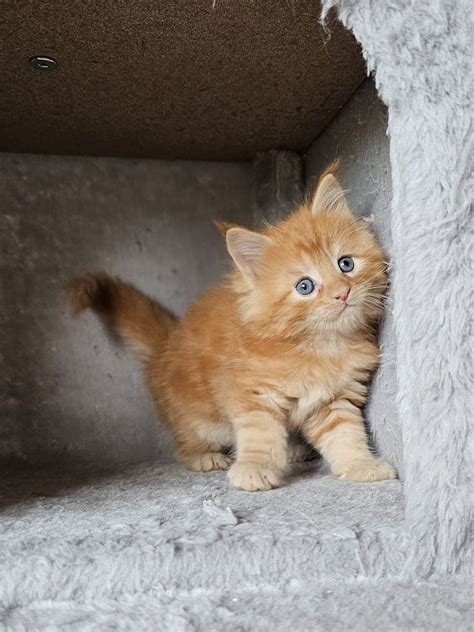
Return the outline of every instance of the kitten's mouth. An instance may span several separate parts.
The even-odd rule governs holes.
[[[356,306],[354,303],[344,303],[344,304],[339,310],[336,316],[336,319],[342,319],[346,317],[345,315],[354,310]]]

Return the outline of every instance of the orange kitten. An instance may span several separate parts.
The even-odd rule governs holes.
[[[149,387],[158,411],[168,425],[175,440],[179,462],[195,471],[229,468],[228,476],[232,485],[247,490],[266,490],[282,484],[288,462],[304,456],[300,447],[289,444],[289,433],[299,433],[328,460],[334,474],[350,481],[372,481],[395,478],[393,467],[373,454],[369,448],[361,410],[366,400],[368,381],[378,362],[378,349],[374,327],[381,316],[386,277],[384,255],[365,223],[352,215],[332,167],[323,174],[311,203],[303,206],[280,223],[256,233],[233,225],[219,224],[236,267],[229,279],[197,300],[181,321],[134,287],[105,274],[89,274],[73,282],[70,301],[76,313],[90,307],[103,321],[137,349],[145,364]],[[235,461],[229,456],[229,449],[234,449]]]

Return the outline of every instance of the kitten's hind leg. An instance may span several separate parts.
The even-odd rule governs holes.
[[[231,465],[232,461],[231,457],[221,452],[217,452],[207,451],[209,452],[197,453],[186,453],[178,452],[178,459],[184,466],[193,471],[200,472],[206,472],[214,470],[227,470]]]
[[[178,461],[190,470],[198,472],[206,472],[214,470],[228,470],[233,460],[228,453],[232,443],[231,426],[222,422],[212,423],[195,423],[186,427],[185,431],[180,432],[176,439]]]

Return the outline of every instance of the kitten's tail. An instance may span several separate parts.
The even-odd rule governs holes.
[[[131,285],[116,277],[112,277],[103,273],[89,273],[75,279],[69,287],[69,302],[73,313],[77,314],[86,309],[90,309],[97,313],[106,326],[116,333],[137,352],[142,359],[146,360],[152,355],[159,353],[163,350],[164,343],[177,322],[177,318],[155,301]]]

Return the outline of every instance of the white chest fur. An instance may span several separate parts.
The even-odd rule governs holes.
[[[354,383],[354,378],[365,363],[363,359],[352,356],[348,362],[342,365],[339,359],[333,362],[326,357],[324,363],[315,363],[314,367],[307,367],[306,370],[301,370],[294,380],[291,380],[287,386],[287,395],[292,399],[288,417],[290,426],[297,429],[316,411],[340,396],[347,386]]]
[[[323,381],[310,380],[299,384],[298,392],[298,396],[293,399],[293,405],[290,409],[289,414],[289,422],[291,427],[298,428],[317,410],[334,399],[342,386],[342,381],[335,376],[327,376]]]

